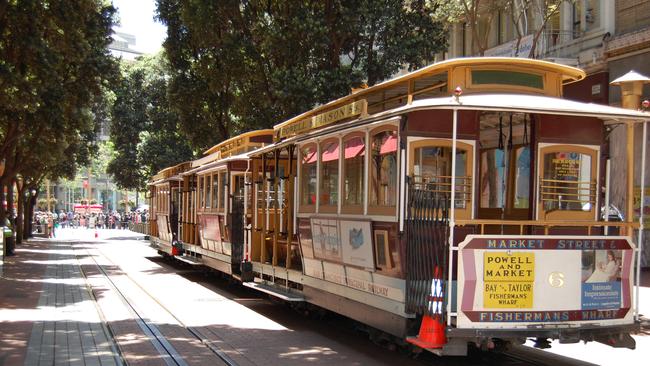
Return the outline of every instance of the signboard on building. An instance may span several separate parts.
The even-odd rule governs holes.
[[[517,53],[517,39],[510,41],[489,49],[485,50],[484,56],[495,57],[513,57],[528,58],[531,49],[533,44],[534,37],[533,34],[522,37],[519,43],[519,50]]]

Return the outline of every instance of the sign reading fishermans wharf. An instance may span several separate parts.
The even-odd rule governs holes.
[[[320,127],[325,126],[338,121],[352,117],[367,114],[367,101],[363,99],[342,106],[305,119],[301,119],[283,126],[279,128],[278,137],[282,138],[290,137],[309,130]]]

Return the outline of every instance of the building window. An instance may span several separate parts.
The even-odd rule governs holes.
[[[364,180],[365,166],[365,139],[363,135],[358,134],[350,137],[345,137],[343,141],[344,148],[343,165],[343,205],[342,210],[349,211],[359,211],[357,213],[362,213],[363,205]]]
[[[311,144],[301,148],[300,151],[301,160],[300,193],[300,204],[304,206],[315,205],[316,199],[317,164],[318,158],[316,145]]]
[[[371,139],[371,156],[369,178],[370,183],[369,202],[370,209],[378,213],[377,210],[372,208],[393,208],[396,206],[397,190],[397,152],[398,138],[395,126],[388,129],[372,134]],[[387,214],[389,213],[394,214],[393,210],[382,210]]]
[[[340,154],[339,153],[339,140],[329,140],[321,144],[321,165],[320,188],[320,197],[319,206],[337,206],[338,202],[339,163]]]

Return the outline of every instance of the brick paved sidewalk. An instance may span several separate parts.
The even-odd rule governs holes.
[[[115,346],[102,322],[94,301],[91,297],[77,260],[69,244],[44,240],[34,239],[17,247],[15,256],[5,258],[3,275],[0,279],[0,358],[0,365],[118,365],[122,362],[118,357]]]

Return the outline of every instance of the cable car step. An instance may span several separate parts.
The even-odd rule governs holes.
[[[197,258],[192,256],[188,256],[182,255],[184,256],[175,256],[175,258],[183,262],[187,263],[191,265],[203,265],[203,263]]]
[[[301,295],[291,292],[286,291],[277,287],[269,285],[259,282],[243,282],[244,286],[263,292],[270,295],[281,299],[285,301],[296,302],[300,302],[305,301],[305,298]]]

